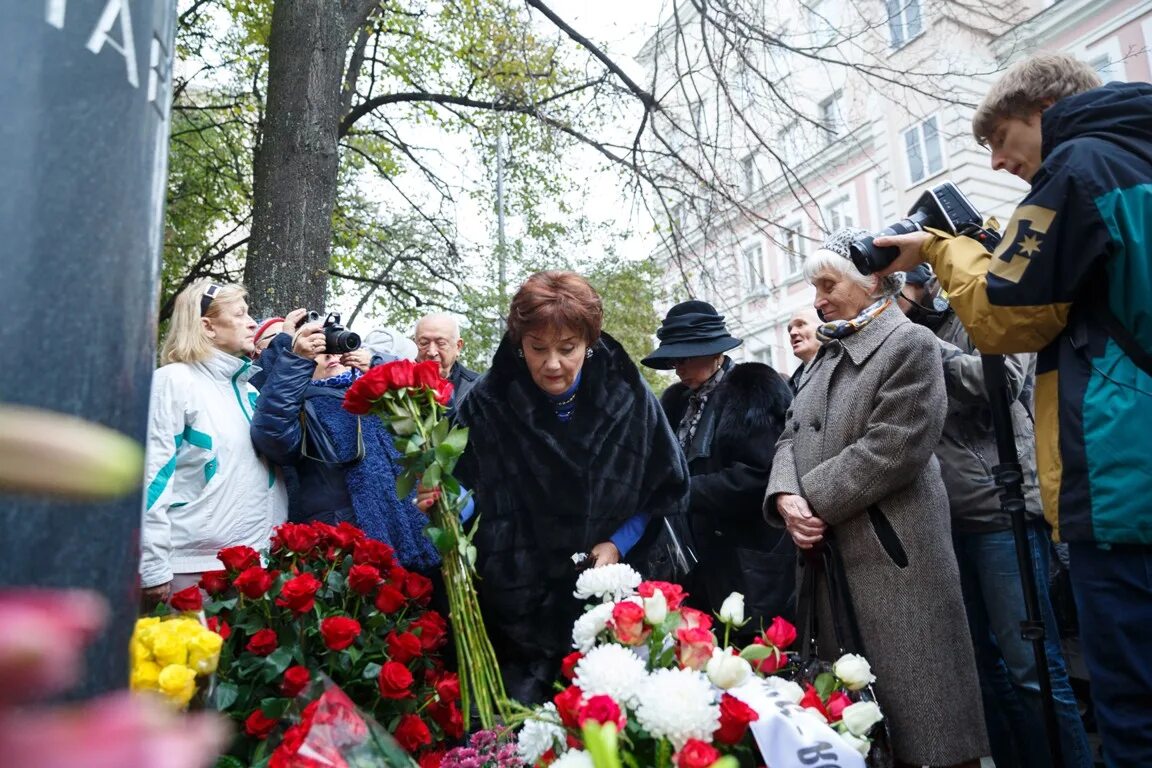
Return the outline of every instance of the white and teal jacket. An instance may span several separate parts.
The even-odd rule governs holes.
[[[156,371],[152,381],[146,454],[146,493],[142,525],[141,586],[146,588],[170,582],[174,573],[195,573],[222,568],[215,555],[224,546],[247,545],[259,550],[267,547],[272,528],[286,520],[287,498],[285,487],[274,468],[258,455],[251,442],[248,430],[258,392],[247,381],[257,369],[250,361],[217,351],[204,362],[167,364]]]

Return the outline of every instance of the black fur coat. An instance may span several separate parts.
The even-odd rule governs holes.
[[[577,573],[569,556],[608,540],[626,520],[640,512],[658,517],[685,513],[688,489],[687,466],[660,406],[620,344],[604,333],[583,365],[574,414],[568,423],[559,421],[551,403],[532,381],[526,367],[507,338],[501,344],[489,369],[459,406],[458,420],[470,428],[468,446],[454,474],[476,495],[478,530],[474,539],[478,552],[479,593],[483,612],[511,696],[527,703],[545,700],[559,671],[559,662],[571,649],[571,626],[582,606],[573,596]]]
[[[733,590],[744,594],[746,615],[752,617],[748,631],[758,630],[761,618],[766,626],[775,615],[792,616],[796,552],[789,536],[765,523],[761,511],[775,450],[792,396],[789,386],[771,366],[753,362],[734,365],[727,358],[725,376],[707,401],[692,441],[686,452],[691,476],[689,514],[700,563],[694,588],[697,604],[714,611]],[[679,382],[665,390],[661,404],[674,430],[685,414],[692,391]]]

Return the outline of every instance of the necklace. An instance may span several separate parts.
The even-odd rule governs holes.
[[[576,398],[576,393],[573,393],[571,396],[563,400],[558,401],[554,401],[554,407],[559,408],[572,404]]]

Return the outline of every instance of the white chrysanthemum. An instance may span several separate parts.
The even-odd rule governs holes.
[[[668,738],[678,751],[690,739],[699,739],[708,743],[719,725],[720,711],[716,699],[716,692],[706,675],[694,669],[658,669],[651,673],[639,688],[635,713],[637,722],[653,736]]]
[[[573,648],[587,654],[595,645],[597,636],[606,628],[612,614],[614,603],[607,603],[594,606],[577,619],[573,626]]]
[[[575,597],[582,599],[598,598],[605,602],[617,601],[634,594],[642,579],[639,573],[627,564],[619,563],[587,569],[577,578]]]
[[[551,768],[595,768],[590,755],[586,751],[575,749],[571,749],[561,755],[551,764]]]
[[[629,648],[612,643],[592,648],[575,666],[574,684],[588,697],[602,694],[610,696],[620,704],[633,704],[639,690],[647,676],[647,672],[644,661]]]
[[[566,740],[566,731],[562,725],[556,706],[550,701],[538,711],[535,716],[525,721],[517,736],[517,752],[526,764],[533,765],[551,748],[564,744]]]

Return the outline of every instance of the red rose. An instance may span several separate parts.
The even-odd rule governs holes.
[[[446,753],[442,750],[433,750],[423,752],[417,759],[418,768],[440,768],[443,759]]]
[[[408,575],[408,571],[402,565],[394,562],[388,569],[388,574],[387,581],[398,588],[401,588]]]
[[[433,387],[435,400],[441,405],[446,407],[450,405],[454,390],[454,386],[450,380],[442,379]]]
[[[578,721],[581,727],[589,720],[602,724],[611,722],[616,724],[618,730],[622,731],[626,724],[626,719],[618,704],[609,695],[596,695],[589,698],[580,708],[578,714]]]
[[[437,695],[442,702],[453,702],[459,700],[461,694],[460,689],[460,683],[458,675],[452,672],[448,672],[435,681],[434,685]]]
[[[774,650],[772,654],[762,660],[752,662],[752,666],[760,673],[765,675],[773,673],[783,668],[787,665],[788,660],[786,655],[778,650]],[[753,643],[757,645],[769,645],[760,635],[753,639]]]
[[[425,650],[435,650],[444,644],[447,639],[447,624],[444,618],[436,611],[429,611],[410,624],[409,631],[418,632],[421,646]]]
[[[690,628],[700,628],[708,630],[712,628],[712,617],[706,613],[689,607],[681,607],[679,610],[681,618],[681,627]]]
[[[322,531],[308,524],[284,523],[276,528],[272,540],[273,549],[283,549],[293,553],[304,555],[309,553],[319,545]]]
[[[354,619],[344,616],[333,616],[321,620],[320,630],[324,643],[330,650],[341,651],[351,646],[361,632],[361,624]]]
[[[385,641],[387,655],[394,661],[405,664],[421,655],[422,649],[420,638],[410,632],[397,633],[394,629],[386,635]]]
[[[393,549],[381,541],[370,539],[365,539],[356,543],[353,555],[353,563],[358,564],[367,564],[386,569],[392,565],[394,557]]]
[[[282,695],[288,698],[295,698],[307,687],[311,680],[311,674],[308,668],[298,665],[293,665],[284,671],[280,688]]]
[[[812,684],[806,684],[804,696],[798,703],[802,707],[811,709],[823,716],[825,720],[829,720],[829,714],[820,696]]]
[[[581,652],[577,651],[569,654],[562,660],[561,667],[561,672],[564,677],[570,681],[574,679],[575,675],[575,668],[578,663],[584,656]]]
[[[381,696],[386,699],[398,700],[414,696],[410,689],[415,679],[405,665],[392,661],[387,661],[382,666],[378,678],[378,684]]]
[[[675,632],[678,644],[677,657],[681,666],[685,668],[691,668],[698,671],[703,669],[711,657],[712,652],[716,646],[716,640],[710,630],[703,628],[686,628],[682,627]]]
[[[677,768],[707,768],[720,759],[721,755],[719,751],[709,744],[697,739],[689,739],[675,757]]]
[[[227,570],[204,571],[199,582],[199,586],[208,594],[213,596],[222,594],[227,591],[230,586]]]
[[[347,522],[342,522],[335,526],[319,523],[312,524],[322,533],[322,543],[348,551],[351,551],[356,543],[366,538],[362,530]]]
[[[343,405],[344,409],[361,415],[369,413],[372,409],[374,402],[380,399],[391,386],[391,371],[388,364],[374,367],[360,377],[346,390]]]
[[[239,572],[256,565],[260,562],[259,555],[255,550],[247,546],[233,546],[221,549],[217,556],[228,571]]]
[[[372,565],[360,564],[352,566],[348,579],[349,588],[355,593],[366,596],[372,594],[382,577],[378,569]]]
[[[312,573],[304,573],[285,582],[278,597],[274,600],[276,605],[289,608],[294,614],[299,615],[311,611],[315,603],[315,597],[317,590],[321,587],[321,583]]]
[[[269,572],[257,565],[246,568],[235,578],[233,585],[245,596],[251,599],[260,599],[272,586],[279,572]]]
[[[564,727],[575,729],[579,728],[578,713],[582,701],[583,691],[575,685],[571,685],[563,691],[554,696],[553,700]]]
[[[391,614],[400,610],[406,604],[407,599],[401,591],[394,587],[386,584],[380,587],[375,599],[375,605],[378,610],[385,614]]]
[[[171,595],[170,604],[173,609],[179,611],[198,611],[202,609],[203,603],[201,591],[199,585],[193,585],[177,592]]]
[[[463,716],[461,711],[455,702],[445,703],[441,702],[428,707],[427,711],[432,718],[444,731],[449,738],[458,739],[463,737],[464,729]]]
[[[678,610],[687,596],[684,592],[683,588],[679,585],[661,581],[645,581],[638,585],[638,593],[641,597],[648,598],[653,597],[655,591],[659,589],[665,599],[669,611]]]
[[[434,390],[443,379],[440,374],[439,362],[434,360],[428,360],[418,363],[413,366],[413,376],[414,386],[420,388],[426,388]]]
[[[645,612],[642,606],[632,602],[623,601],[618,603],[613,607],[610,625],[618,642],[624,645],[635,646],[643,644],[652,631],[644,625]]]
[[[720,699],[720,724],[713,736],[714,740],[724,744],[735,745],[741,742],[747,732],[749,724],[759,718],[758,713],[741,700],[725,692]]]
[[[267,768],[292,768],[296,765],[294,760],[307,735],[310,724],[300,723],[286,729],[279,746],[273,752]]]
[[[796,628],[789,622],[778,615],[773,620],[770,626],[763,632],[763,636],[766,642],[774,646],[778,649],[783,650],[787,648],[796,640],[797,634]]]
[[[853,702],[844,691],[838,690],[830,693],[826,706],[829,722],[834,723],[842,719],[842,714],[845,708],[853,703]]]
[[[431,599],[433,587],[432,580],[418,573],[413,572],[409,572],[406,577],[403,586],[403,591],[406,596],[412,599],[419,605],[427,605]]]
[[[353,391],[356,385],[354,384],[346,391],[343,403],[343,408],[350,413],[357,415],[368,415],[372,412],[373,403],[364,397],[363,390]]]
[[[415,372],[416,364],[407,359],[402,358],[386,364],[383,367],[388,370],[386,371],[389,383],[389,389],[395,390],[414,387],[416,384]]]
[[[206,623],[209,630],[215,632],[220,635],[222,639],[226,640],[231,636],[232,632],[231,628],[226,621],[214,616],[208,618]]]
[[[261,739],[266,739],[272,732],[278,724],[279,720],[266,717],[260,709],[258,708],[249,715],[245,722],[245,731],[250,737]]]
[[[430,745],[432,740],[430,731],[427,726],[419,716],[414,714],[407,714],[402,716],[393,734],[402,747],[409,752],[414,752],[422,746]]]
[[[277,649],[278,645],[278,639],[274,630],[266,628],[258,631],[250,638],[246,646],[247,651],[259,656],[267,656]]]

